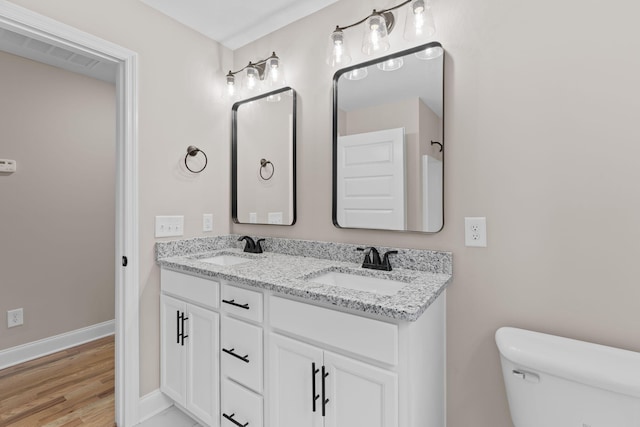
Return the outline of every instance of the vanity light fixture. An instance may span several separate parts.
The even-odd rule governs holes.
[[[281,60],[274,51],[270,57],[254,62],[250,61],[246,66],[236,71],[229,71],[226,76],[227,92],[228,96],[234,96],[237,90],[236,79],[236,75],[245,71],[244,84],[245,89],[250,92],[255,91],[262,82],[266,83],[268,88],[275,88],[280,85],[284,84]]]
[[[419,40],[435,34],[435,25],[431,10],[431,0],[406,0],[396,6],[378,11],[374,9],[370,15],[359,21],[347,26],[337,26],[329,38],[326,62],[333,67],[341,67],[351,63],[351,58],[343,30],[365,23],[364,37],[362,43],[362,52],[368,55],[374,55],[386,51],[391,47],[387,37],[395,27],[395,18],[393,11],[406,5],[410,6],[407,11],[404,33],[404,38],[410,41]]]

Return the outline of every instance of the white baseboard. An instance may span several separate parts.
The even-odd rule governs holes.
[[[115,330],[115,320],[110,320],[105,322],[47,338],[0,351],[0,369],[2,369],[57,352],[104,337],[109,335],[113,335]]]
[[[166,396],[158,389],[153,391],[140,398],[138,410],[139,418],[140,423],[150,418],[167,409],[173,405],[173,401]]]

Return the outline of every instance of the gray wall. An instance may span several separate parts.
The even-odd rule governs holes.
[[[635,29],[640,6],[627,1],[587,2],[574,0],[530,2],[451,0],[433,2],[438,38],[447,50],[445,81],[446,105],[445,229],[439,234],[431,235],[335,229],[331,222],[331,70],[324,64],[325,43],[334,26],[354,22],[381,5],[362,0],[344,0],[234,52],[238,66],[276,51],[286,65],[287,83],[299,92],[298,221],[294,227],[233,226],[233,232],[454,251],[454,281],[447,294],[448,427],[510,427],[510,423],[493,334],[499,326],[512,325],[640,351],[637,333],[640,329],[638,241],[640,233],[635,225],[640,213],[638,193],[640,146],[638,94],[640,90],[640,40]],[[201,212],[214,212],[215,235],[229,231],[229,106],[214,94],[231,64],[220,65],[229,55],[225,50],[136,1],[14,0],[18,3],[140,53],[141,311],[142,394],[158,387],[158,270],[153,261],[153,215],[185,213],[187,236],[201,235]],[[184,175],[179,165],[188,144],[200,144],[217,163],[198,176]],[[488,249],[464,248],[463,217],[486,215],[488,220]],[[396,30],[391,41],[394,49],[407,47]],[[347,34],[359,43],[361,27]],[[363,60],[354,44],[354,61]]]
[[[2,134],[0,141],[0,157],[17,160],[17,173],[0,175],[0,300],[0,350],[114,319],[115,263],[115,134],[116,126],[114,85],[5,53],[0,51],[0,94],[0,127]],[[24,326],[7,329],[5,318],[6,310],[24,307]]]
[[[156,215],[185,215],[185,238],[202,235],[202,213],[213,213],[214,231],[203,235],[225,234],[229,232],[230,212],[230,141],[231,103],[223,99],[224,75],[231,67],[231,53],[214,42],[136,0],[59,0],[52,2],[37,0],[13,0],[19,5],[129,49],[138,53],[139,72],[138,105],[138,134],[139,138],[138,167],[139,172],[140,300],[140,343],[141,395],[159,388],[159,309],[160,275],[154,259],[154,221]],[[183,163],[188,145],[195,145],[205,151],[209,160],[206,170],[197,175],[187,172]]]
[[[574,0],[529,2],[458,0],[433,1],[433,11],[438,29],[435,37],[448,50],[445,65],[445,224],[443,232],[433,235],[335,229],[331,222],[331,84],[333,72],[324,62],[327,38],[334,27],[354,22],[385,2],[344,0],[234,52],[237,65],[276,50],[287,69],[287,83],[298,91],[301,107],[298,165],[298,222],[291,228],[232,226],[232,232],[453,251],[454,257],[454,281],[447,292],[447,355],[448,427],[511,427],[494,336],[495,329],[507,324],[640,351],[640,332],[638,242],[640,231],[635,225],[640,215],[639,183],[640,129],[638,125],[640,82],[640,38],[635,21],[640,5],[629,1],[587,2]],[[487,216],[488,248],[465,248],[463,226],[465,216]],[[350,49],[355,63],[365,59],[359,51],[362,27],[344,31],[354,42]],[[407,47],[399,28],[392,33],[392,50]]]

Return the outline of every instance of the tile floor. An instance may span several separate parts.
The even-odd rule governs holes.
[[[137,425],[136,427],[202,427],[198,423],[194,421],[174,406],[173,406],[145,421]]]

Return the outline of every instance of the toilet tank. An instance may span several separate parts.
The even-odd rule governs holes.
[[[504,326],[496,332],[496,342],[500,352],[502,369],[512,420],[515,427],[640,427],[640,353]]]

